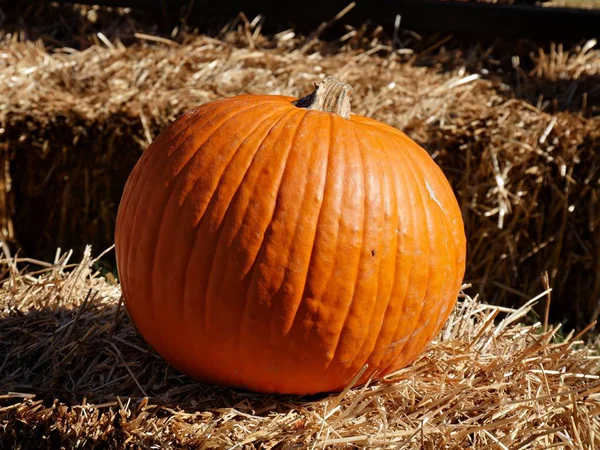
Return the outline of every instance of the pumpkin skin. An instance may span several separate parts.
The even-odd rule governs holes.
[[[439,332],[455,304],[465,270],[466,243],[461,212],[448,181],[428,153],[400,131],[376,121],[353,114],[347,119],[333,113],[296,107],[289,96],[243,95],[209,103],[190,111],[166,128],[144,153],[128,178],[118,212],[115,234],[118,270],[128,313],[143,337],[171,366],[200,381],[268,393],[308,394],[341,390],[368,364],[357,384],[382,377],[411,363]]]

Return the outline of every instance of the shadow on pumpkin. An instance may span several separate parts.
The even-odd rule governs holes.
[[[117,406],[119,399],[124,405],[129,401],[133,408],[148,396],[148,403],[189,412],[215,411],[220,408],[234,408],[242,413],[264,415],[274,412],[285,413],[298,405],[324,398],[325,395],[305,397],[265,395],[200,384],[170,367],[138,334],[121,306],[90,301],[77,308],[42,308],[24,313],[12,312],[0,320],[0,408],[28,396],[49,406],[56,401],[67,406],[90,405]],[[25,394],[2,399],[2,396],[11,392]]]

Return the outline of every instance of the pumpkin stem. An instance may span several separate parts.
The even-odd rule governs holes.
[[[315,83],[315,90],[310,94],[291,103],[298,107],[326,112],[330,112],[345,118],[349,118],[351,109],[349,95],[352,90],[351,86],[338,80],[334,77],[330,76],[324,79],[321,83]]]

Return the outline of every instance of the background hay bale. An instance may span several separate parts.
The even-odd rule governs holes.
[[[557,45],[539,46],[530,42],[464,42],[450,37],[412,37],[408,32],[387,39],[379,28],[350,29],[338,42],[328,43],[296,35],[289,30],[268,39],[260,34],[260,20],[252,23],[242,16],[225,27],[217,37],[179,31],[173,36],[153,37],[155,25],[138,22],[126,12],[74,7],[58,9],[70,13],[71,32],[45,38],[38,24],[5,25],[14,32],[3,35],[0,67],[0,147],[4,165],[4,183],[0,185],[0,211],[4,235],[29,256],[49,257],[56,247],[82,249],[87,242],[102,250],[112,244],[116,211],[126,176],[145,147],[167,123],[189,108],[224,96],[249,93],[305,94],[320,77],[331,73],[354,85],[353,110],[402,129],[429,150],[449,178],[463,210],[469,242],[466,280],[489,301],[503,305],[521,304],[542,289],[541,274],[548,270],[553,291],[552,320],[569,320],[569,326],[584,326],[597,316],[600,297],[600,211],[598,188],[600,180],[600,53],[594,40],[566,50]],[[60,47],[60,38],[79,49]],[[42,41],[31,41],[28,36],[43,37]],[[62,17],[54,8],[50,17]]]
[[[376,383],[337,394],[306,397],[261,395],[198,384],[173,370],[138,336],[119,301],[120,287],[93,273],[94,262],[88,249],[81,264],[69,265],[69,255],[58,254],[53,264],[2,258],[0,265],[7,272],[0,289],[0,448],[204,448],[287,449],[310,448],[393,448],[416,449],[466,448],[503,448],[526,449],[568,448],[600,448],[600,371],[593,347],[581,344],[581,334],[561,337],[558,330],[543,323],[523,324],[535,299],[517,311],[487,305],[463,295],[441,334],[412,365]]]

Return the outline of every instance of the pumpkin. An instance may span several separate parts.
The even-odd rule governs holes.
[[[398,370],[414,360],[441,329],[456,302],[465,269],[466,242],[461,212],[447,179],[428,153],[403,133],[383,123],[350,113],[349,86],[328,76],[309,96],[299,99],[274,95],[242,95],[209,103],[188,112],[164,129],[140,158],[127,181],[119,208],[115,233],[117,263],[127,311],[142,336],[172,367],[203,382],[269,393],[309,394],[342,390],[349,382],[360,384]]]

